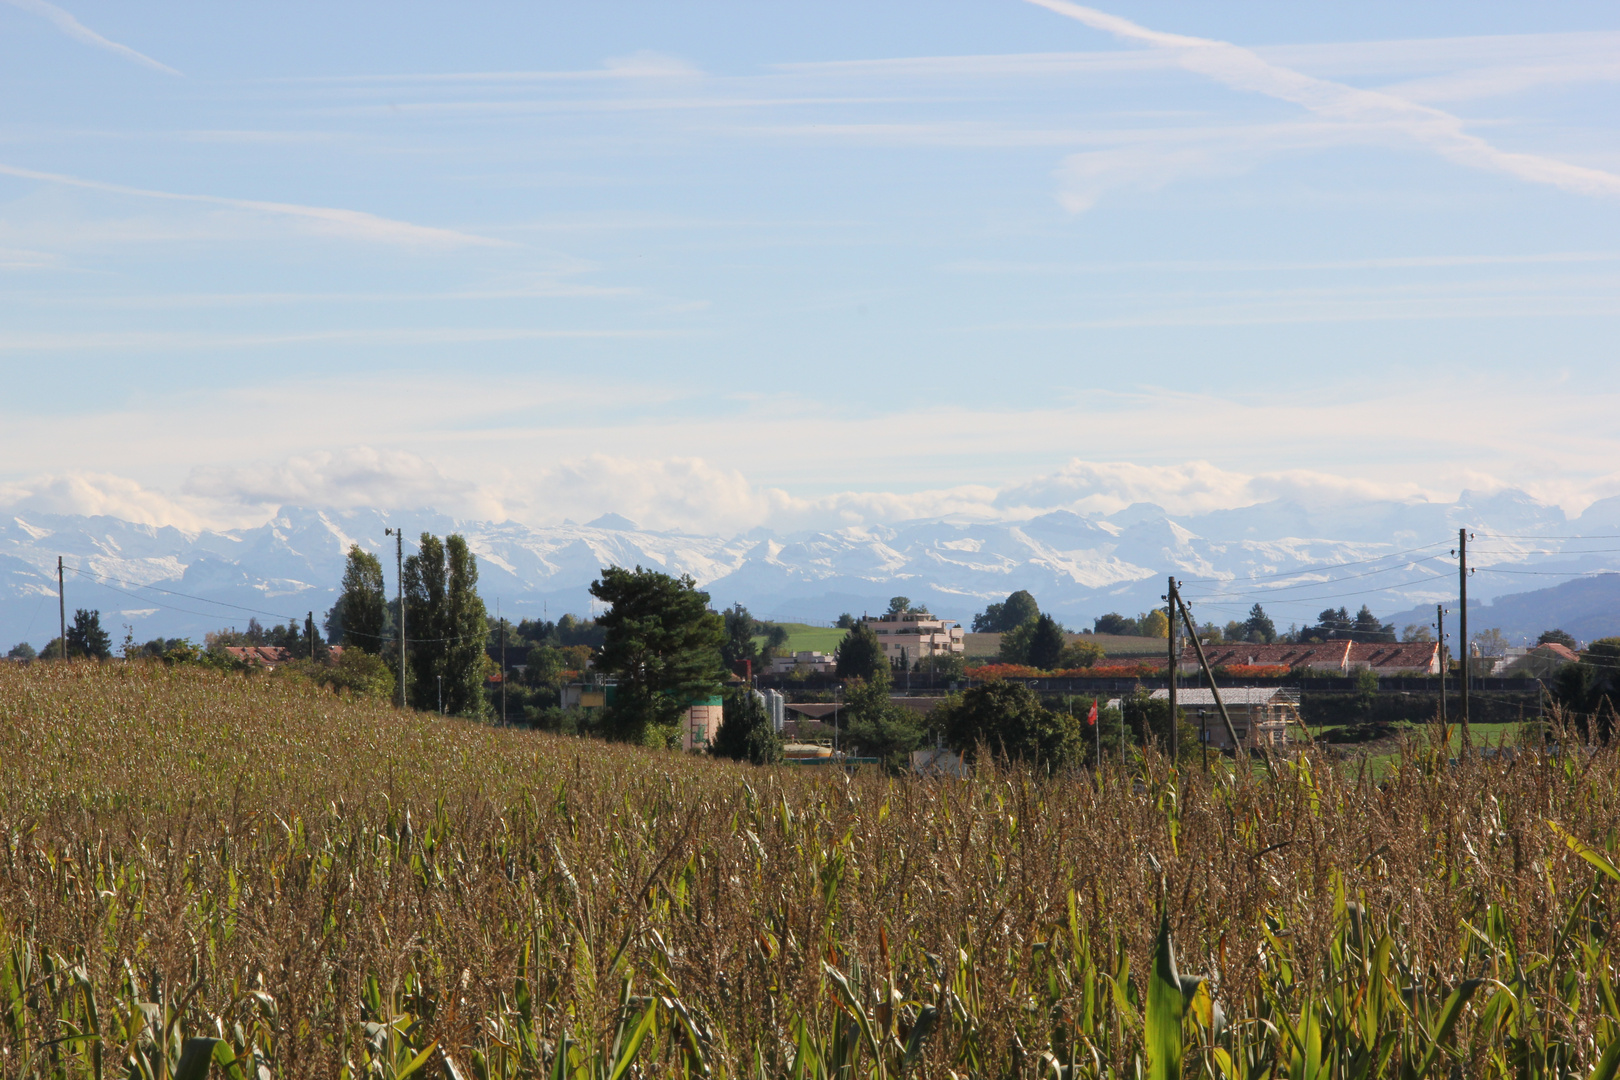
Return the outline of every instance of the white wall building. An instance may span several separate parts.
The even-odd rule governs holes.
[[[863,617],[862,621],[875,632],[887,658],[894,664],[904,658],[908,666],[914,667],[919,660],[933,656],[965,652],[965,635],[960,624],[937,619],[925,611],[910,611]]]
[[[836,669],[836,659],[833,654],[806,650],[802,650],[789,655],[773,657],[771,661],[770,673],[774,675],[786,675],[798,669],[815,674],[833,674]]]

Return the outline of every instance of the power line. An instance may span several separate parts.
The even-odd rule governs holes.
[[[276,618],[285,618],[296,622],[296,616],[259,609],[255,609],[208,598],[166,589],[157,586],[133,582],[74,567],[65,568],[81,576],[89,577],[103,584],[109,581],[113,581],[136,588],[146,589],[201,602],[230,608],[255,614],[263,614]],[[124,593],[139,599],[149,599],[130,593]],[[189,612],[196,615],[203,613]]]
[[[164,609],[198,616],[202,618],[213,619],[220,617],[218,613],[202,612],[181,607],[148,597],[117,588],[102,581],[98,583],[105,588],[145,603],[153,604]],[[296,621],[296,617],[289,616],[289,621]],[[93,577],[95,575],[84,575]]]

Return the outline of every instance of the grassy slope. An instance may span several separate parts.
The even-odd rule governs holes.
[[[800,623],[779,623],[790,632],[785,652],[794,652],[807,650],[830,653],[838,647],[847,631],[842,629],[811,626]],[[758,644],[763,645],[766,639],[762,636],[755,639]]]

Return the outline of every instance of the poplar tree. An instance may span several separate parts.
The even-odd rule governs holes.
[[[462,536],[453,533],[443,541],[425,532],[421,535],[419,552],[406,559],[404,573],[411,683],[408,696],[417,709],[438,710],[442,685],[444,712],[474,718],[486,714],[488,707],[483,691],[486,640],[488,633],[486,608],[476,589],[477,562]]]

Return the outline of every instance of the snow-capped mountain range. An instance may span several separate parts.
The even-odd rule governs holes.
[[[382,555],[390,592],[394,585],[394,545],[384,528],[464,534],[479,558],[480,590],[490,608],[513,618],[593,613],[587,587],[604,565],[643,566],[695,578],[719,608],[739,601],[766,619],[821,621],[885,607],[890,596],[904,594],[940,615],[963,621],[1015,589],[1028,589],[1046,609],[1077,629],[1108,610],[1132,614],[1158,604],[1169,573],[1179,576],[1199,618],[1224,623],[1261,601],[1279,626],[1310,623],[1323,607],[1370,605],[1376,613],[1395,612],[1456,597],[1456,529],[1473,529],[1471,602],[1552,585],[1576,574],[1620,568],[1620,497],[1597,502],[1575,519],[1520,492],[1465,493],[1454,503],[1362,502],[1315,508],[1284,500],[1198,515],[1176,515],[1144,503],[1107,516],[1058,511],[1019,521],[920,520],[782,535],[762,530],[726,537],[645,530],[617,516],[547,527],[454,520],[433,512],[283,508],[267,525],[242,530],[189,532],[113,519],[16,511],[0,528],[0,648],[22,639],[39,646],[57,634],[56,564],[64,559],[67,609],[96,608],[116,641],[128,623],[137,638],[202,634],[219,627],[324,615],[335,598],[350,543]]]

